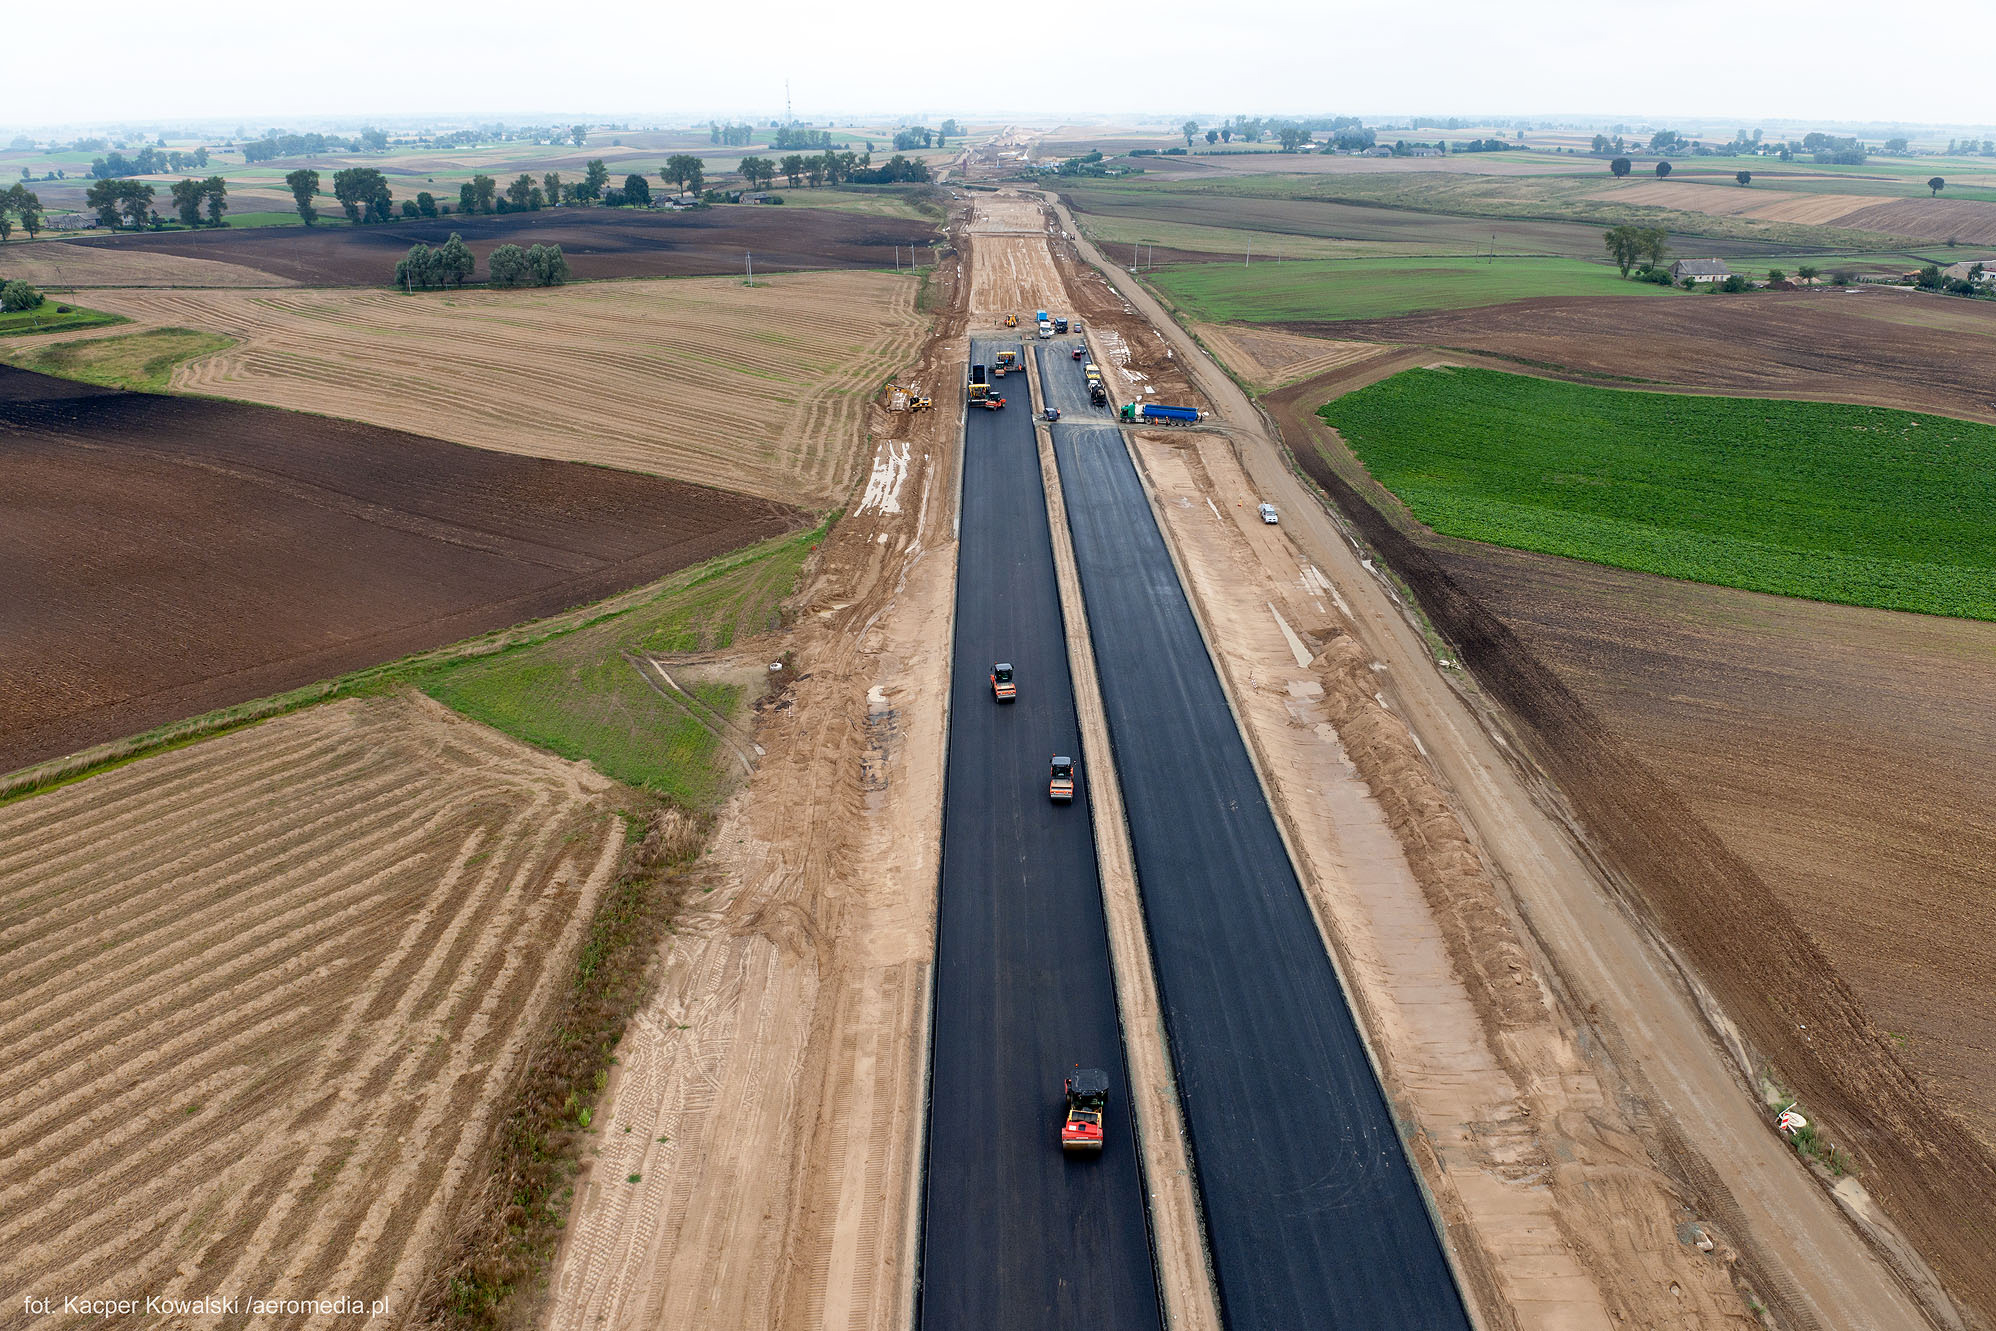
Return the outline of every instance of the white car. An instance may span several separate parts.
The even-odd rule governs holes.
[[[1259,516],[1264,523],[1275,526],[1278,522],[1278,516],[1276,508],[1270,503],[1261,503],[1258,507]]]

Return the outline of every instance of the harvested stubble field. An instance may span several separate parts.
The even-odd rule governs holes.
[[[757,271],[894,266],[894,247],[926,246],[936,236],[933,223],[855,212],[763,206],[723,206],[675,213],[628,209],[546,209],[536,212],[396,221],[376,225],[141,233],[61,241],[67,251],[99,250],[127,264],[151,265],[157,257],[225,264],[264,275],[202,285],[268,285],[273,279],[313,286],[381,286],[392,282],[396,261],[415,243],[440,244],[458,232],[482,262],[498,244],[560,244],[576,279],[687,276],[741,271],[746,253],[753,253]],[[148,285],[186,285],[169,263],[158,277],[117,276],[102,280]],[[98,281],[88,274],[63,277],[71,285],[94,285]],[[105,262],[66,254],[61,263]]]
[[[1259,391],[1310,378],[1387,353],[1386,349],[1374,343],[1293,335],[1276,328],[1251,325],[1194,324],[1188,325],[1202,343],[1212,350],[1231,370]]]
[[[1544,298],[1474,309],[1428,312],[1388,319],[1281,325],[1289,333],[1480,352],[1554,372],[1694,389],[1864,403],[1996,422],[1996,394],[1989,389],[1988,366],[1996,361],[1996,304],[1886,290],[1690,295],[1662,301]]]
[[[0,367],[0,431],[8,439],[9,483],[0,489],[0,564],[9,570],[9,593],[0,605],[0,690],[9,700],[0,771],[592,601],[801,523],[803,515],[784,505],[602,468],[510,456],[342,421],[237,404],[116,392]]]
[[[918,282],[910,276],[870,272],[784,275],[747,287],[734,278],[638,282],[520,291],[397,292],[318,290],[278,293],[121,291],[101,293],[97,303],[143,322],[217,330],[239,340],[235,350],[182,367],[171,383],[175,389],[341,416],[493,450],[612,466],[819,508],[836,505],[853,485],[864,440],[859,420],[887,376],[913,358],[926,322],[914,309]]]
[[[31,244],[11,245],[5,253],[4,277],[25,280],[42,289],[135,285],[186,287],[282,287],[294,285],[291,280],[239,263],[125,246],[89,243],[68,239],[44,239]]]
[[[1968,962],[1996,944],[1976,921],[1986,901],[1992,839],[1987,702],[1992,626],[1766,597],[1435,537],[1417,524],[1313,415],[1316,405],[1378,375],[1373,361],[1279,390],[1265,399],[1301,463],[1403,580],[1564,800],[1591,845],[1630,893],[1631,906],[1672,944],[1722,1008],[1744,1078],[1770,1073],[1793,1094],[1956,1297],[1985,1316],[1996,1312],[1996,1242],[1985,1200],[1996,1193],[1996,1112],[1986,1022],[1969,1014],[1990,1010],[1986,967]]]
[[[425,1270],[483,1176],[485,1154],[528,1043],[564,991],[570,959],[625,841],[603,777],[517,744],[417,697],[337,702],[153,758],[0,809],[0,937],[10,981],[0,996],[0,1157],[0,1282],[13,1291],[117,1297],[385,1298],[393,1320],[408,1316]],[[53,1316],[39,1326],[105,1325],[105,1318]],[[165,1317],[129,1316],[112,1325],[179,1324]]]

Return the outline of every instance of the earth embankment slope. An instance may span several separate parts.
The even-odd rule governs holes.
[[[477,450],[353,423],[235,404],[115,392],[0,368],[0,413],[11,482],[0,495],[0,549],[13,576],[0,643],[0,680],[12,702],[0,748],[4,770],[583,603],[802,523],[801,513],[779,504],[617,471]]]
[[[0,925],[10,980],[0,1000],[0,1156],[0,1276],[11,1290],[109,1298],[229,1296],[384,1299],[402,1316],[478,1172],[525,1046],[565,987],[568,964],[623,845],[605,781],[587,769],[536,753],[415,697],[334,703],[136,763],[0,809]],[[105,1324],[102,1318],[56,1316],[47,1325]]]
[[[1780,896],[1740,847],[1699,814],[1692,792],[1674,787],[1641,749],[1591,706],[1451,567],[1447,544],[1419,531],[1307,411],[1336,391],[1320,379],[1272,394],[1268,403],[1305,469],[1413,590],[1422,608],[1510,719],[1599,852],[1628,887],[1631,902],[1691,966],[1760,1063],[1740,1072],[1757,1077],[1764,1067],[1815,1111],[1826,1135],[1856,1161],[1861,1177],[1958,1299],[1981,1311],[1996,1305],[1989,1277],[1996,1238],[1960,1218],[1982,1210],[1977,1198],[1996,1194],[1996,1157],[1953,1109],[1933,1094],[1809,928],[1809,903]],[[1785,816],[1786,798],[1772,779],[1755,792],[1763,830]],[[1703,782],[1714,781],[1715,755],[1700,755]],[[1841,833],[1869,843],[1869,824],[1864,822]],[[1517,594],[1543,595],[1532,585]]]

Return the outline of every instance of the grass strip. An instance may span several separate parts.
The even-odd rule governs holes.
[[[161,328],[133,334],[39,346],[13,357],[13,363],[22,368],[106,387],[151,393],[164,393],[174,368],[183,362],[234,346],[234,338],[183,328]]]
[[[66,312],[58,312],[59,304],[52,299],[45,299],[44,304],[38,308],[0,314],[0,337],[46,333],[120,324],[129,321],[124,315],[69,305]]]
[[[1145,277],[1192,317],[1206,322],[1318,322],[1392,317],[1424,310],[1466,308],[1544,296],[1611,296],[1671,298],[1669,289],[1623,279],[1612,265],[1558,257],[1454,258],[1413,258],[1331,259],[1253,264],[1215,263],[1160,268]]]
[[[1869,406],[1643,392],[1588,386],[1481,369],[1410,370],[1328,403],[1319,411],[1375,477],[1436,533],[1683,579],[1836,603],[1996,620],[1996,426]]]

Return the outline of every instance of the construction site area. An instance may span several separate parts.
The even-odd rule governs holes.
[[[1017,165],[1043,142],[1006,128],[939,162],[940,226],[821,210],[733,207],[658,245],[655,219],[490,221],[484,241],[557,226],[595,237],[599,282],[416,294],[376,286],[377,240],[132,237],[74,248],[92,306],[128,320],[82,340],[209,334],[144,393],[49,378],[63,333],[18,339],[0,370],[0,426],[23,482],[0,507],[0,553],[28,576],[6,616],[0,682],[25,710],[0,736],[1,1285],[36,1295],[117,1281],[169,1299],[339,1290],[398,1326],[1036,1331],[1053,1326],[1978,1331],[1996,1327],[1996,1026],[1983,967],[1996,933],[1975,909],[1991,863],[1996,624],[1771,595],[1436,534],[1318,409],[1425,366],[1525,369],[1558,380],[1907,407],[1996,421],[1963,372],[1990,329],[1981,313],[1779,293],[1749,313],[1688,298],[1556,297],[1343,320],[1191,319]],[[250,1325],[133,1313],[34,1316],[33,1326]],[[793,271],[747,280],[719,262],[752,235]]]

